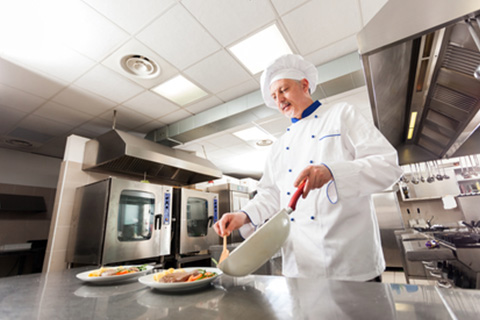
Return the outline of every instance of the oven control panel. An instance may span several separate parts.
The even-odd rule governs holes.
[[[163,221],[163,225],[167,225],[170,224],[171,212],[171,193],[167,192],[164,195],[164,210]]]
[[[213,200],[213,217],[214,223],[217,222],[218,218],[218,199],[215,197]]]

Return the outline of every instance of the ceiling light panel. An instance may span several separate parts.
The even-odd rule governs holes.
[[[236,44],[229,49],[237,58],[252,74],[256,74],[264,70],[266,65],[278,57],[285,54],[291,54],[292,51],[276,25],[273,25],[265,29]]]
[[[235,132],[233,134],[239,138],[243,140],[249,142],[247,141],[268,140],[272,140],[272,136],[264,131],[260,129],[257,127],[252,127],[246,129]]]
[[[199,99],[207,95],[207,93],[203,90],[182,76],[178,75],[170,80],[163,83],[153,88],[152,90],[157,93],[166,98],[182,106]]]

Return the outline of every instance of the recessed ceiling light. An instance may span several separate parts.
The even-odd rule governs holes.
[[[249,128],[232,133],[239,138],[247,142],[252,142],[254,141],[257,145],[262,146],[269,145],[273,143],[274,138],[272,135],[256,126]],[[266,141],[270,141],[270,144],[264,144],[269,142]]]
[[[154,90],[153,91],[174,102],[182,106],[187,104],[207,95],[207,93],[203,90],[182,76],[179,75],[151,89]]]
[[[263,71],[266,65],[281,55],[292,53],[292,51],[276,25],[275,24],[255,34],[231,47],[230,50],[249,71],[253,74]]]
[[[273,143],[273,141],[269,139],[263,139],[258,141],[257,140],[256,145],[261,147],[268,146],[272,145]]]

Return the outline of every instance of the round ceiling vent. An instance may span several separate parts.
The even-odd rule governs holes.
[[[160,74],[160,69],[158,65],[152,60],[144,56],[140,55],[129,55],[121,58],[121,65],[124,70],[131,75],[141,78],[147,79],[148,78],[154,78]]]

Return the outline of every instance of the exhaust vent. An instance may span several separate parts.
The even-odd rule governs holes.
[[[140,78],[147,79],[154,78],[160,74],[160,69],[157,63],[150,59],[144,56],[140,55],[128,55],[121,59],[120,63],[124,71],[125,71],[132,75]]]
[[[181,150],[176,150],[145,139],[140,138],[118,130],[112,130],[86,143],[83,170],[96,171],[107,173],[117,173],[167,184],[180,186],[193,184],[221,178],[223,174],[209,161]]]

